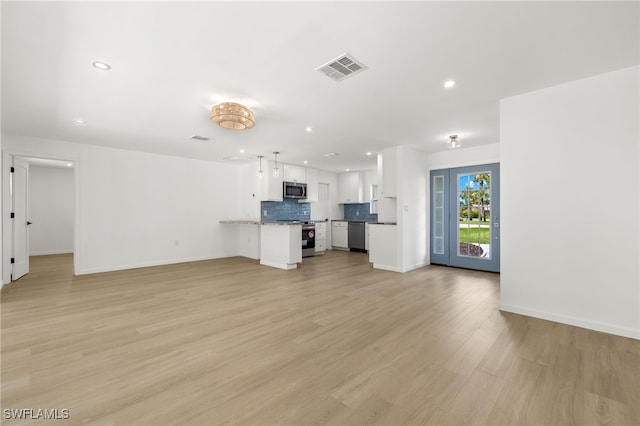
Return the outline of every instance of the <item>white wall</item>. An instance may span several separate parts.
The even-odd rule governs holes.
[[[398,227],[401,233],[401,270],[408,271],[429,264],[429,217],[428,210],[429,190],[428,186],[429,176],[427,165],[427,156],[424,152],[408,147],[399,147],[398,154],[401,166],[398,171],[398,190],[397,207]]]
[[[76,192],[75,272],[79,274],[238,255],[238,240],[230,227],[219,224],[219,220],[238,217],[240,168],[231,165],[51,140],[4,135],[3,148],[3,167],[7,167],[9,154],[71,160],[75,162],[77,171]],[[5,254],[10,252],[11,242],[6,231],[3,240]],[[5,255],[3,270],[5,283],[9,278],[10,268]],[[3,206],[8,206],[8,184],[3,184]]]
[[[639,68],[637,66],[506,99],[501,102],[502,253],[501,310],[509,311],[640,339],[639,206]]]
[[[29,171],[29,220],[33,223],[29,228],[29,255],[41,255],[73,252],[74,214],[75,207],[74,200],[74,170],[70,168],[34,166],[30,164]]]
[[[494,144],[484,145],[476,147],[452,149],[445,151],[428,154],[427,161],[429,170],[434,170],[478,165],[483,164],[497,163],[500,162],[500,144],[496,143]]]

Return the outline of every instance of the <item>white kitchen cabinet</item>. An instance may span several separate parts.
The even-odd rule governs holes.
[[[260,201],[283,201],[283,188],[282,167],[280,164],[280,172],[277,176],[272,173],[275,165],[273,161],[265,161],[263,164],[263,172],[261,177],[256,173],[258,181],[258,197]]]
[[[363,184],[363,193],[362,202],[367,203],[372,201],[372,188],[375,184],[377,187],[377,170],[370,170],[363,172],[364,177]]]
[[[362,203],[362,178],[360,172],[348,172],[344,173],[338,174],[338,203],[342,204],[355,203]]]
[[[327,222],[315,222],[315,254],[322,254],[326,250],[327,232]]]
[[[291,182],[306,183],[306,171],[304,167],[294,165],[286,164],[282,164],[284,181]]]
[[[302,262],[302,255],[301,236],[302,230],[300,224],[262,224],[260,227],[260,264],[277,268],[288,270],[297,268],[297,263]]]
[[[299,200],[299,202],[318,202],[318,194],[319,172],[317,169],[307,168],[306,170],[307,200]]]
[[[348,250],[348,221],[332,221],[332,247],[336,248]]]
[[[370,230],[369,253],[369,262],[373,263],[373,268],[388,270],[398,272],[402,272],[398,260],[398,234],[396,225],[378,224],[370,224]]]

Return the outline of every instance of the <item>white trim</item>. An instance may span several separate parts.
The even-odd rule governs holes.
[[[263,260],[259,260],[261,265],[273,267],[286,270],[297,269],[297,263],[291,263],[293,264],[285,263],[280,263]]]
[[[539,311],[517,306],[500,304],[498,310],[527,316],[551,321],[611,334],[630,338],[640,340],[640,329],[634,329],[583,319],[549,312]]]
[[[208,256],[202,257],[194,257],[178,259],[162,260],[124,265],[113,266],[94,268],[89,268],[80,270],[77,275],[84,275],[98,273],[119,271],[124,270],[159,266],[193,262],[228,258],[229,256],[212,257]]]
[[[374,263],[373,266],[374,269],[378,269],[395,272],[399,272],[400,273],[404,271],[399,267],[395,266],[391,266],[379,264]]]
[[[16,150],[2,151],[2,173],[7,174],[11,165],[13,157],[25,157],[51,159],[56,160],[73,162],[74,182],[74,200],[75,204],[74,219],[73,260],[74,268],[74,275],[80,275],[83,273],[80,268],[82,251],[81,248],[81,235],[82,212],[80,200],[81,196],[81,187],[80,172],[81,162],[78,155],[61,155],[50,152],[39,152]],[[1,262],[3,262],[2,272],[3,276],[0,281],[4,284],[11,282],[11,266],[10,262],[11,252],[11,246],[13,239],[13,233],[11,223],[9,218],[10,206],[10,198],[9,179],[1,179],[2,185],[0,191],[2,202],[2,212],[3,216],[2,237],[0,241],[3,249]]]
[[[33,252],[28,256],[43,256],[48,255],[67,254],[73,254],[73,250],[59,250],[55,251],[56,250],[52,251]]]
[[[401,273],[405,273],[426,266],[430,264],[429,262],[422,262],[420,263],[405,267],[401,267],[393,266],[378,264],[374,263],[373,266],[374,269],[379,269],[384,270]]]
[[[407,272],[421,268],[430,264],[429,262],[422,262],[409,266],[405,267],[401,269],[401,272]]]

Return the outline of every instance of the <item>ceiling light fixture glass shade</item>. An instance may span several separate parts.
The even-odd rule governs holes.
[[[448,143],[449,143],[451,149],[457,148],[460,146],[458,142],[458,135],[451,135],[450,134]]]
[[[244,130],[253,128],[255,124],[255,117],[253,112],[249,108],[237,103],[231,102],[224,102],[212,107],[210,117],[211,121],[226,129],[237,130]]]

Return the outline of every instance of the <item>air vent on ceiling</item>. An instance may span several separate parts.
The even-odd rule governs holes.
[[[323,156],[328,157],[335,157],[341,155],[338,153],[334,152],[331,152],[323,154]]]
[[[315,69],[326,75],[335,81],[340,81],[357,74],[369,68],[349,54],[346,53]]]
[[[210,140],[211,138],[203,136],[197,135],[192,135],[188,140],[203,142],[206,142]]]

